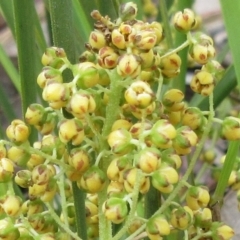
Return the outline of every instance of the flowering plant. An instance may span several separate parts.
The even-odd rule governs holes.
[[[138,19],[138,4],[129,2],[117,6],[118,14],[115,20],[97,10],[91,11],[91,17],[94,21],[94,28],[90,31],[84,51],[80,54],[79,61],[75,61],[74,44],[64,37],[59,22],[59,11],[68,6],[67,2],[62,5],[57,1],[49,1],[49,10],[51,17],[54,46],[46,48],[41,58],[42,67],[34,80],[41,91],[41,96],[44,101],[34,102],[26,96],[27,89],[22,79],[23,119],[13,119],[6,130],[6,139],[0,140],[0,181],[4,187],[0,200],[0,239],[7,239],[129,239],[215,239],[231,239],[234,234],[233,229],[217,217],[225,189],[229,186],[239,194],[239,164],[238,153],[240,134],[240,121],[237,114],[224,113],[221,117],[216,108],[215,92],[227,76],[223,67],[215,58],[216,52],[212,38],[199,30],[200,23],[198,17],[189,7],[173,13],[169,25],[166,2],[161,0],[162,22]],[[187,66],[187,57],[197,68],[190,82],[190,89],[208,103],[202,106],[187,101],[185,91],[185,74]],[[216,160],[215,147],[219,138],[230,142],[227,153],[217,168],[212,165]],[[34,76],[35,72],[24,63],[24,55],[21,51],[22,39],[18,40],[21,78]],[[218,181],[212,193],[207,182],[201,179],[206,168],[210,168],[214,174],[221,169],[221,175],[215,174],[213,178]],[[150,1],[144,1],[143,8],[152,18],[154,14],[154,4]],[[19,3],[14,2],[16,21],[22,21],[17,9]],[[179,35],[185,39],[176,47],[173,43]],[[16,32],[20,37],[20,22],[16,22]],[[200,169],[197,175],[195,165]],[[64,20],[69,21],[69,16]]]

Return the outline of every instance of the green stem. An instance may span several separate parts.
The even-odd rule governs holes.
[[[135,215],[138,201],[139,191],[143,176],[143,175],[139,169],[137,172],[136,180],[132,194],[132,202],[131,209],[127,218],[123,226],[119,232],[111,239],[113,240],[117,240],[121,238],[125,233],[129,227]]]
[[[106,116],[104,124],[102,131],[102,140],[100,143],[100,152],[108,150],[107,137],[111,131],[112,125],[116,119],[119,113],[119,106],[122,92],[123,88],[119,83],[122,81],[122,77],[117,74],[116,70],[108,71],[108,73],[111,80],[110,88],[109,101],[109,102],[106,108]],[[103,208],[99,207],[99,239],[106,239],[106,240],[111,238],[111,223],[105,217],[102,211],[102,209]],[[98,194],[98,202],[99,206],[101,206],[102,206],[107,197],[107,184],[104,189]],[[100,161],[99,166],[105,173],[109,164],[109,160],[108,159],[103,157],[103,161]]]
[[[184,182],[186,182],[192,171],[200,154],[203,147],[208,137],[209,132],[210,132],[214,116],[213,101],[213,95],[212,93],[209,97],[210,112],[209,114],[208,121],[201,139],[193,155],[187,170],[182,178],[178,183],[171,194],[168,197],[157,212],[156,211],[154,215],[159,214],[165,211],[166,209],[177,195],[184,185]],[[144,230],[147,224],[143,224],[140,228],[126,239],[127,240],[133,239],[136,236]]]
[[[161,0],[160,2],[159,0],[159,5],[161,16],[163,23],[164,33],[166,37],[166,39],[167,45],[169,49],[173,48],[174,44],[173,46],[172,30],[170,24],[168,13],[167,5],[166,4],[166,0]]]
[[[47,207],[51,216],[59,226],[61,228],[67,233],[75,239],[78,240],[83,240],[77,236],[77,234],[71,231],[70,228],[69,228],[63,223],[61,221],[59,217],[55,212],[55,211],[52,206],[48,203],[45,203],[45,204]]]

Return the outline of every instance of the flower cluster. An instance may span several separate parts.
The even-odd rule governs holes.
[[[70,63],[63,48],[55,47],[47,48],[42,58],[43,68],[37,79],[37,84],[42,90],[42,98],[48,103],[46,107],[38,103],[31,104],[25,114],[25,121],[15,119],[5,131],[9,141],[0,141],[0,181],[10,184],[13,180],[19,186],[27,191],[28,199],[20,199],[11,188],[0,200],[0,212],[9,217],[0,221],[0,238],[7,239],[80,239],[75,232],[75,226],[79,221],[78,216],[82,213],[75,212],[75,192],[86,193],[84,218],[86,222],[88,239],[105,238],[104,228],[113,224],[127,224],[120,236],[134,234],[140,227],[149,239],[161,239],[175,232],[188,231],[189,237],[193,237],[199,234],[217,239],[230,239],[234,231],[229,227],[213,220],[211,211],[208,205],[210,200],[209,191],[203,186],[195,186],[189,185],[181,202],[177,202],[167,211],[159,212],[160,204],[156,203],[154,215],[143,214],[146,200],[154,192],[162,195],[162,200],[167,202],[168,196],[174,191],[181,181],[183,156],[191,155],[206,130],[207,116],[199,108],[186,105],[184,93],[180,90],[166,85],[167,90],[160,90],[165,79],[174,79],[180,73],[181,59],[175,50],[167,49],[164,39],[162,25],[157,22],[149,23],[136,19],[137,5],[131,2],[120,6],[119,18],[115,21],[101,15],[96,9],[91,15],[95,22],[95,28],[90,34],[85,52],[80,56],[80,62],[75,64]],[[202,33],[191,34],[190,30],[194,30],[197,21],[193,12],[188,8],[182,12],[178,12],[173,19],[175,28],[188,34],[189,54],[196,63],[203,65],[201,69],[195,73],[190,85],[193,91],[205,96],[211,95],[222,70],[220,64],[212,59],[215,54],[212,38]],[[240,122],[238,118],[228,117],[222,122],[221,136],[229,140],[240,140]],[[37,129],[40,138],[33,143],[28,141],[31,127]],[[63,71],[68,68],[73,76],[65,82]],[[57,215],[54,210],[53,203],[60,202]],[[161,197],[153,201],[161,202]]]

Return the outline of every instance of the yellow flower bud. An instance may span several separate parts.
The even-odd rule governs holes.
[[[161,73],[162,73],[164,77],[168,78],[172,78],[176,77],[180,73],[181,59],[177,53],[174,53],[166,57],[162,58],[160,63]]]
[[[120,194],[125,193],[124,188],[123,179],[122,182],[118,181],[110,181],[110,182],[107,188],[107,193],[109,197],[111,196],[115,196],[116,194]]]
[[[44,202],[49,202],[53,200],[56,195],[58,188],[57,184],[55,179],[52,178],[48,181],[45,192],[40,196],[40,199]]]
[[[165,107],[170,111],[180,111],[185,107],[185,103],[183,102],[184,96],[183,92],[178,89],[170,89],[163,95],[163,99],[162,102]]]
[[[114,153],[119,154],[124,154],[130,151],[133,147],[132,143],[131,145],[131,140],[132,138],[130,132],[123,128],[121,128],[110,133],[107,140],[109,145]]]
[[[195,220],[194,225],[199,226],[202,228],[207,228],[211,226],[212,222],[212,214],[211,209],[207,208],[201,208],[203,209],[199,209],[194,212],[194,216]]]
[[[202,187],[197,187],[193,186],[188,189],[186,197],[186,201],[188,206],[189,207],[193,210],[198,210],[199,208],[203,208],[207,206],[210,200],[210,196],[208,190]]]
[[[22,201],[20,197],[13,195],[8,195],[2,200],[1,201],[1,205],[4,211],[7,215],[11,217],[15,217],[19,215],[20,213]]]
[[[98,63],[101,67],[105,68],[110,69],[114,68],[117,64],[118,59],[119,55],[114,51],[114,49],[107,46],[100,49],[98,55]]]
[[[202,112],[199,108],[193,107],[189,107],[184,110],[182,118],[182,124],[188,126],[193,130],[195,130],[200,127],[204,124],[204,117]]]
[[[171,147],[172,143],[172,138],[173,140],[176,136],[176,131],[172,124],[170,124],[167,120],[163,119],[159,120],[153,125],[153,126],[151,130],[151,135],[150,135],[152,143],[158,147],[165,149]]]
[[[78,91],[71,97],[66,109],[76,117],[79,118],[83,118],[86,113],[93,113],[96,107],[96,103],[92,95],[87,92],[82,91]]]
[[[154,111],[156,107],[156,103],[153,101],[150,105],[143,109],[135,107],[135,106],[128,104],[127,104],[129,108],[130,112],[131,110],[132,115],[138,119],[142,119],[143,116],[147,116],[152,114]]]
[[[160,43],[164,36],[163,35],[163,30],[162,25],[158,22],[154,21],[152,22],[148,25],[148,29],[149,28],[153,31],[154,31],[156,38],[157,36],[156,43],[156,44]]]
[[[98,223],[98,209],[97,205],[96,205],[89,201],[85,201],[85,205],[86,217],[87,224]]]
[[[178,229],[183,230],[187,229],[189,227],[193,220],[193,213],[191,209],[188,209],[188,212],[185,208],[181,207],[178,207],[180,208],[173,209],[171,213],[171,217],[170,222],[173,227]]]
[[[137,5],[135,3],[131,2],[126,2],[128,3],[121,4],[119,8],[119,16],[123,21],[130,20],[136,19],[135,18],[137,14]]]
[[[226,240],[231,240],[232,238],[235,234],[233,229],[227,225],[226,225],[222,223],[216,222],[212,224],[211,229],[213,233],[212,238],[213,236],[213,240],[219,240],[217,239]]]
[[[54,64],[54,61],[56,61],[56,59],[66,58],[66,54],[63,48],[53,47],[49,47],[51,48],[47,48],[44,53],[41,60],[43,65],[45,66]]]
[[[112,160],[107,169],[107,175],[110,180],[116,181],[123,182],[123,171],[131,167],[131,163],[129,159],[127,157],[123,156],[122,157],[116,158]]]
[[[91,62],[83,62],[76,65],[75,65],[73,70],[74,76],[79,76],[77,82],[77,84],[78,88],[83,89],[91,88],[97,84],[98,84],[99,80],[99,71],[97,65]]]
[[[239,140],[240,138],[240,119],[236,117],[228,116],[230,117],[227,117],[223,120],[222,125],[221,134],[223,137],[224,138],[231,141]]]
[[[25,123],[21,120],[17,119],[11,122],[11,125],[8,126],[6,130],[6,134],[9,139],[14,142],[18,144],[18,143],[20,144],[26,141],[27,141],[28,138],[30,133],[29,129]]]
[[[5,158],[0,158],[0,182],[7,182],[11,180],[13,175],[14,170],[14,166],[13,162],[9,159],[4,157]]]
[[[140,52],[139,55],[141,59],[141,68],[143,69],[147,69],[147,70],[153,66],[154,66],[155,56],[153,50],[154,49],[151,49],[146,52],[144,51],[145,52]],[[139,78],[142,80],[144,80],[141,77]]]
[[[42,195],[43,195],[46,190],[47,186],[47,183],[41,185],[39,184],[34,184],[30,186],[29,187],[29,197],[30,199],[34,199],[41,196]]]
[[[112,33],[111,34],[112,43],[118,48],[121,49],[125,49],[126,47],[126,43],[124,35],[118,30],[120,29],[113,29]]]
[[[144,148],[144,149],[140,151],[134,156],[134,160],[136,167],[140,168],[143,172],[147,173],[151,173],[158,169],[160,167],[161,163],[161,153],[158,149],[154,148]]]
[[[36,154],[31,154],[27,163],[28,170],[29,168],[30,170],[34,168],[36,166],[40,164],[44,163],[45,159],[41,156]]]
[[[73,148],[70,152],[69,158],[68,160],[70,165],[74,167],[78,172],[82,173],[86,171],[89,168],[90,164],[90,160],[88,154],[83,150],[79,148]]]
[[[127,130],[129,130],[131,128],[132,124],[129,120],[125,119],[119,119],[117,120],[113,123],[112,128],[111,130],[113,131],[117,130],[121,128],[123,128]]]
[[[187,8],[182,11],[184,12],[178,12],[174,15],[173,22],[176,29],[180,31],[187,32],[193,29],[196,23],[195,16],[194,12],[190,9],[187,9]]]
[[[25,114],[25,119],[28,124],[33,125],[39,125],[42,121],[45,111],[44,107],[42,105],[38,104],[31,104],[27,109],[26,113]]]
[[[48,183],[49,180],[51,175],[50,169],[46,166],[46,165],[42,164],[37,166],[32,170],[32,179],[33,183],[39,184],[40,185]]]
[[[104,172],[99,168],[97,166],[93,166],[87,170],[83,175],[80,180],[80,181],[77,182],[79,187],[83,189],[87,192],[92,193],[96,193],[102,190],[106,181],[106,176]]]
[[[93,49],[99,49],[105,46],[106,46],[106,41],[105,37],[103,33],[97,30],[95,30],[91,32],[89,38],[89,43]]]
[[[17,165],[22,167],[26,166],[27,163],[29,159],[30,154],[26,151],[22,149],[21,148],[16,146],[13,146],[9,148],[7,153],[7,157]]]
[[[147,130],[150,130],[152,128],[152,124],[150,122],[144,121],[146,122],[138,122],[131,126],[133,127],[130,128],[130,132],[133,138],[138,139],[139,139],[140,135],[143,132]]]
[[[136,168],[129,168],[131,169],[124,170],[123,174],[124,182],[124,186],[125,190],[129,193],[133,192],[134,185],[136,184],[137,172],[139,171],[141,171]],[[143,194],[147,193],[150,187],[150,182],[148,177],[142,177],[142,180],[140,184],[140,192]]]
[[[136,81],[130,85],[125,92],[125,98],[126,100],[129,104],[139,108],[145,108],[149,106],[152,102],[154,99],[154,94],[152,90],[148,84],[142,81]]]
[[[70,96],[70,91],[68,85],[64,83],[61,83],[53,81],[48,81],[43,90],[42,95],[43,99],[49,103],[49,106],[53,108],[54,109],[59,109],[66,106],[67,103]]]
[[[157,40],[157,38],[154,31],[150,30],[151,29],[148,29],[137,32],[137,33],[134,37],[134,45],[139,49],[144,50],[148,50],[152,49],[155,45]]]
[[[146,230],[147,234],[149,238],[149,239],[154,240],[159,240],[164,239],[160,237],[166,236],[170,234],[170,226],[168,222],[163,215],[159,215],[150,218],[147,223]]]
[[[119,61],[117,67],[117,71],[119,75],[123,77],[127,77],[129,76],[133,78],[135,78],[140,74],[141,70],[141,59],[137,55],[129,54],[124,54],[119,57]]]
[[[60,122],[59,125],[59,138],[63,143],[67,143],[71,141],[72,145],[76,146],[77,145],[81,144],[84,138],[84,131],[82,123],[77,119],[73,119],[75,118],[71,119],[66,119]]]

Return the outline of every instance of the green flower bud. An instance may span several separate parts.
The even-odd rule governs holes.
[[[59,124],[59,139],[65,144],[71,141],[72,145],[77,146],[75,145],[80,145],[84,139],[84,131],[82,123],[77,119],[64,119],[66,120],[62,120]]]
[[[128,228],[128,232],[130,235],[135,232],[145,223],[143,219],[139,217],[135,217],[131,222],[129,227]]]
[[[31,173],[29,170],[25,169],[23,170],[21,170],[17,172],[14,179],[17,185],[18,185],[23,188],[27,188],[32,184]]]
[[[43,195],[46,190],[47,186],[47,183],[43,184],[34,184],[30,186],[29,187],[29,193],[28,191],[29,198],[34,200],[35,199]]]
[[[130,54],[124,54],[119,57],[119,61],[117,67],[117,71],[120,76],[125,77],[130,77],[135,78],[140,74],[141,70],[141,58],[136,55]]]
[[[28,152],[16,146],[13,146],[9,148],[7,153],[7,157],[17,165],[22,167],[26,166],[27,163],[29,159],[30,155]]]
[[[97,64],[95,64],[91,62],[84,62],[76,65],[75,66],[73,72],[74,72],[74,76],[78,75],[79,77],[77,81],[77,87],[81,89],[85,89],[90,88],[98,84],[99,80],[99,71],[96,65]]]
[[[31,104],[27,109],[26,113],[25,114],[25,119],[28,124],[33,125],[39,125],[42,121],[45,111],[44,107],[42,105],[38,104]]]
[[[177,77],[180,72],[181,63],[181,59],[177,53],[174,53],[166,57],[162,58],[160,63],[161,73],[162,73],[164,77],[168,78],[172,78]]]
[[[118,59],[119,55],[115,52],[113,48],[106,46],[99,50],[98,57],[98,64],[102,67],[107,69],[111,69],[115,67],[117,64]]]
[[[93,52],[86,50],[88,51],[85,51],[81,54],[79,58],[79,62],[95,62],[96,58],[95,54]]]
[[[43,90],[42,95],[43,99],[49,103],[49,106],[53,108],[54,109],[59,109],[66,106],[67,103],[70,97],[70,90],[67,83],[61,83],[53,81],[48,81]]]
[[[129,193],[132,193],[134,188],[134,186],[136,183],[137,176],[137,172],[139,171],[141,171],[136,168],[129,168],[131,169],[124,170],[123,174],[124,182],[124,186],[125,190]],[[150,181],[148,177],[142,177],[142,180],[140,184],[140,189],[139,191],[143,194],[147,193],[150,187]]]
[[[148,84],[142,81],[135,81],[129,86],[125,92],[125,96],[124,94],[126,100],[129,104],[139,108],[145,108],[147,107],[153,102],[154,98],[154,94],[152,90]]]
[[[58,59],[64,58],[66,57],[66,53],[65,53],[64,49],[56,47],[49,47],[51,48],[47,48],[44,53],[42,57],[42,64],[45,66],[50,65],[54,65],[54,62]],[[63,65],[64,62],[63,61],[61,65]]]
[[[209,228],[212,224],[212,213],[210,209],[208,208],[201,208],[203,209],[199,209],[194,212],[194,216],[195,222],[194,220],[194,225],[199,226],[202,228]]]
[[[99,235],[99,224],[90,224],[87,229],[87,235],[89,239],[96,239]],[[67,239],[65,238],[63,239],[61,240],[63,240]]]
[[[111,197],[105,201],[102,207],[102,210],[106,218],[112,222],[116,224],[123,222],[126,217],[128,213],[128,209],[127,204],[123,199],[114,197]]]
[[[20,213],[21,208],[22,200],[20,197],[13,195],[7,195],[7,196],[0,200],[1,206],[6,214],[11,217],[15,217],[19,215]]]
[[[70,165],[74,167],[74,169],[78,171],[78,173],[82,173],[86,171],[89,168],[90,164],[90,160],[88,154],[83,150],[79,148],[73,148],[70,152],[69,158],[68,160]]]
[[[187,32],[193,29],[196,23],[195,15],[193,11],[190,9],[185,8],[182,13],[181,11],[180,11],[175,14],[173,19],[174,27],[178,30],[182,32]]]
[[[90,193],[96,193],[102,190],[106,181],[106,176],[104,172],[99,168],[97,166],[93,166],[87,170],[83,175],[78,183],[78,186],[86,191]]]
[[[212,74],[216,80],[217,82],[221,80],[223,76],[223,75],[225,72],[225,70],[220,63],[215,60],[209,60],[206,64],[202,66],[201,70],[206,71]]]
[[[92,95],[87,92],[83,91],[79,90],[81,91],[76,92],[71,98],[66,108],[66,109],[76,117],[79,118],[83,118],[86,113],[93,113],[96,107],[96,103]]]
[[[222,137],[228,140],[232,141],[239,140],[240,138],[240,119],[236,117],[229,116],[224,119],[222,123],[221,133]]]
[[[143,109],[135,107],[136,106],[130,105],[128,104],[130,112],[131,110],[132,115],[138,119],[142,119],[143,116],[147,116],[152,114],[154,111],[156,107],[156,103],[153,101],[150,105]]]
[[[3,143],[0,142],[0,159],[3,158],[7,156],[7,151]]]
[[[161,167],[154,172],[152,176],[152,183],[153,187],[157,189],[161,192],[166,193],[170,193],[173,189],[173,184],[177,183],[179,179],[179,177],[177,171],[173,168],[164,163],[162,163]]]
[[[31,154],[27,163],[27,165],[28,169],[32,170],[34,167],[40,164],[42,164],[46,161],[45,160],[42,156],[35,154]]]
[[[48,81],[52,81],[60,83],[64,82],[63,81],[62,72],[60,70],[52,68],[53,67],[48,66],[43,68],[41,73],[38,75],[37,79],[37,83],[39,86],[39,87],[43,89],[46,85]]]
[[[27,141],[28,137],[29,137],[30,131],[28,127],[22,120],[16,119],[11,122],[11,125],[8,126],[6,130],[6,134],[8,138],[12,141],[17,144],[20,144],[26,141]]]
[[[146,231],[148,236],[150,240],[155,240],[159,239],[159,240],[163,239],[160,237],[166,236],[170,234],[170,226],[168,222],[164,216],[162,215],[156,215],[158,216],[151,217],[148,221],[146,227]]]
[[[102,68],[99,67],[98,71],[99,75],[99,77],[98,84],[102,86],[108,86],[110,83],[110,78],[106,70]]]
[[[211,164],[213,163],[217,155],[215,149],[208,149],[204,150],[204,151],[201,156],[201,158],[203,161],[208,163]]]
[[[130,120],[124,119],[119,119],[117,120],[113,123],[112,128],[111,130],[113,131],[117,130],[121,128],[123,128],[127,130],[129,130],[131,128],[132,124]]]
[[[89,38],[89,43],[92,48],[95,49],[99,50],[100,49],[105,46],[106,46],[107,43],[105,37],[103,33],[97,30],[95,30],[91,32]]]
[[[32,228],[38,232],[39,232],[43,229],[45,222],[44,216],[40,215],[29,215],[27,219],[27,220],[30,224]]]
[[[173,147],[178,155],[185,155],[191,152],[191,147],[195,146],[197,144],[198,140],[198,138],[195,132],[191,130],[188,126],[183,126],[177,129],[177,134],[174,140],[173,141]]]
[[[130,132],[133,138],[138,139],[140,138],[140,134],[143,134],[141,133],[147,130],[150,130],[152,128],[152,124],[150,122],[144,121],[146,122],[138,122],[132,125],[131,129],[130,127]]]
[[[4,240],[15,240],[19,239],[20,235],[18,228],[14,227],[14,225],[11,219],[9,218],[5,218],[0,220],[0,238]]]
[[[122,4],[119,9],[119,17],[120,17],[122,21],[131,20],[135,19],[135,18],[137,14],[137,5],[135,3],[131,2],[127,2],[127,3]]]
[[[208,190],[204,189],[206,188],[193,186],[188,189],[186,197],[186,201],[188,206],[189,207],[193,210],[198,210],[199,208],[203,208],[207,206],[210,200],[210,196]]]
[[[185,230],[188,229],[188,228],[193,221],[193,213],[191,209],[186,206],[184,207],[180,207],[172,210],[171,215],[171,217],[170,222],[173,227],[181,230]]]
[[[131,143],[132,136],[131,136],[130,132],[123,128],[121,128],[110,133],[107,140],[109,145],[110,146],[112,151],[117,154],[124,154],[129,152],[133,147],[133,146]]]
[[[178,89],[170,89],[163,95],[163,99],[162,102],[165,107],[170,111],[180,111],[184,108],[185,104],[183,101],[184,97],[184,96],[183,92]]]
[[[124,156],[121,157],[117,158],[116,158],[112,160],[107,169],[107,175],[109,179],[114,181],[123,182],[123,171],[131,167],[131,163],[128,157]]]
[[[172,143],[172,141],[176,136],[176,131],[172,124],[170,124],[168,120],[162,119],[160,120],[158,120],[153,126],[151,130],[151,135],[150,135],[152,143],[158,147],[165,149],[171,147]]]
[[[182,160],[180,156],[179,155],[175,153],[173,149],[167,149],[162,152],[162,161],[167,163],[167,165],[168,165],[174,168],[174,169],[178,169],[180,168],[182,164]]]
[[[141,169],[144,173],[151,173],[158,169],[160,167],[161,161],[161,153],[158,149],[154,148],[144,148],[144,149],[140,151],[135,155],[134,156],[134,162],[136,166],[137,167]]]
[[[8,182],[12,179],[14,171],[14,166],[13,162],[9,159],[4,157],[5,158],[0,158],[0,183]]]

